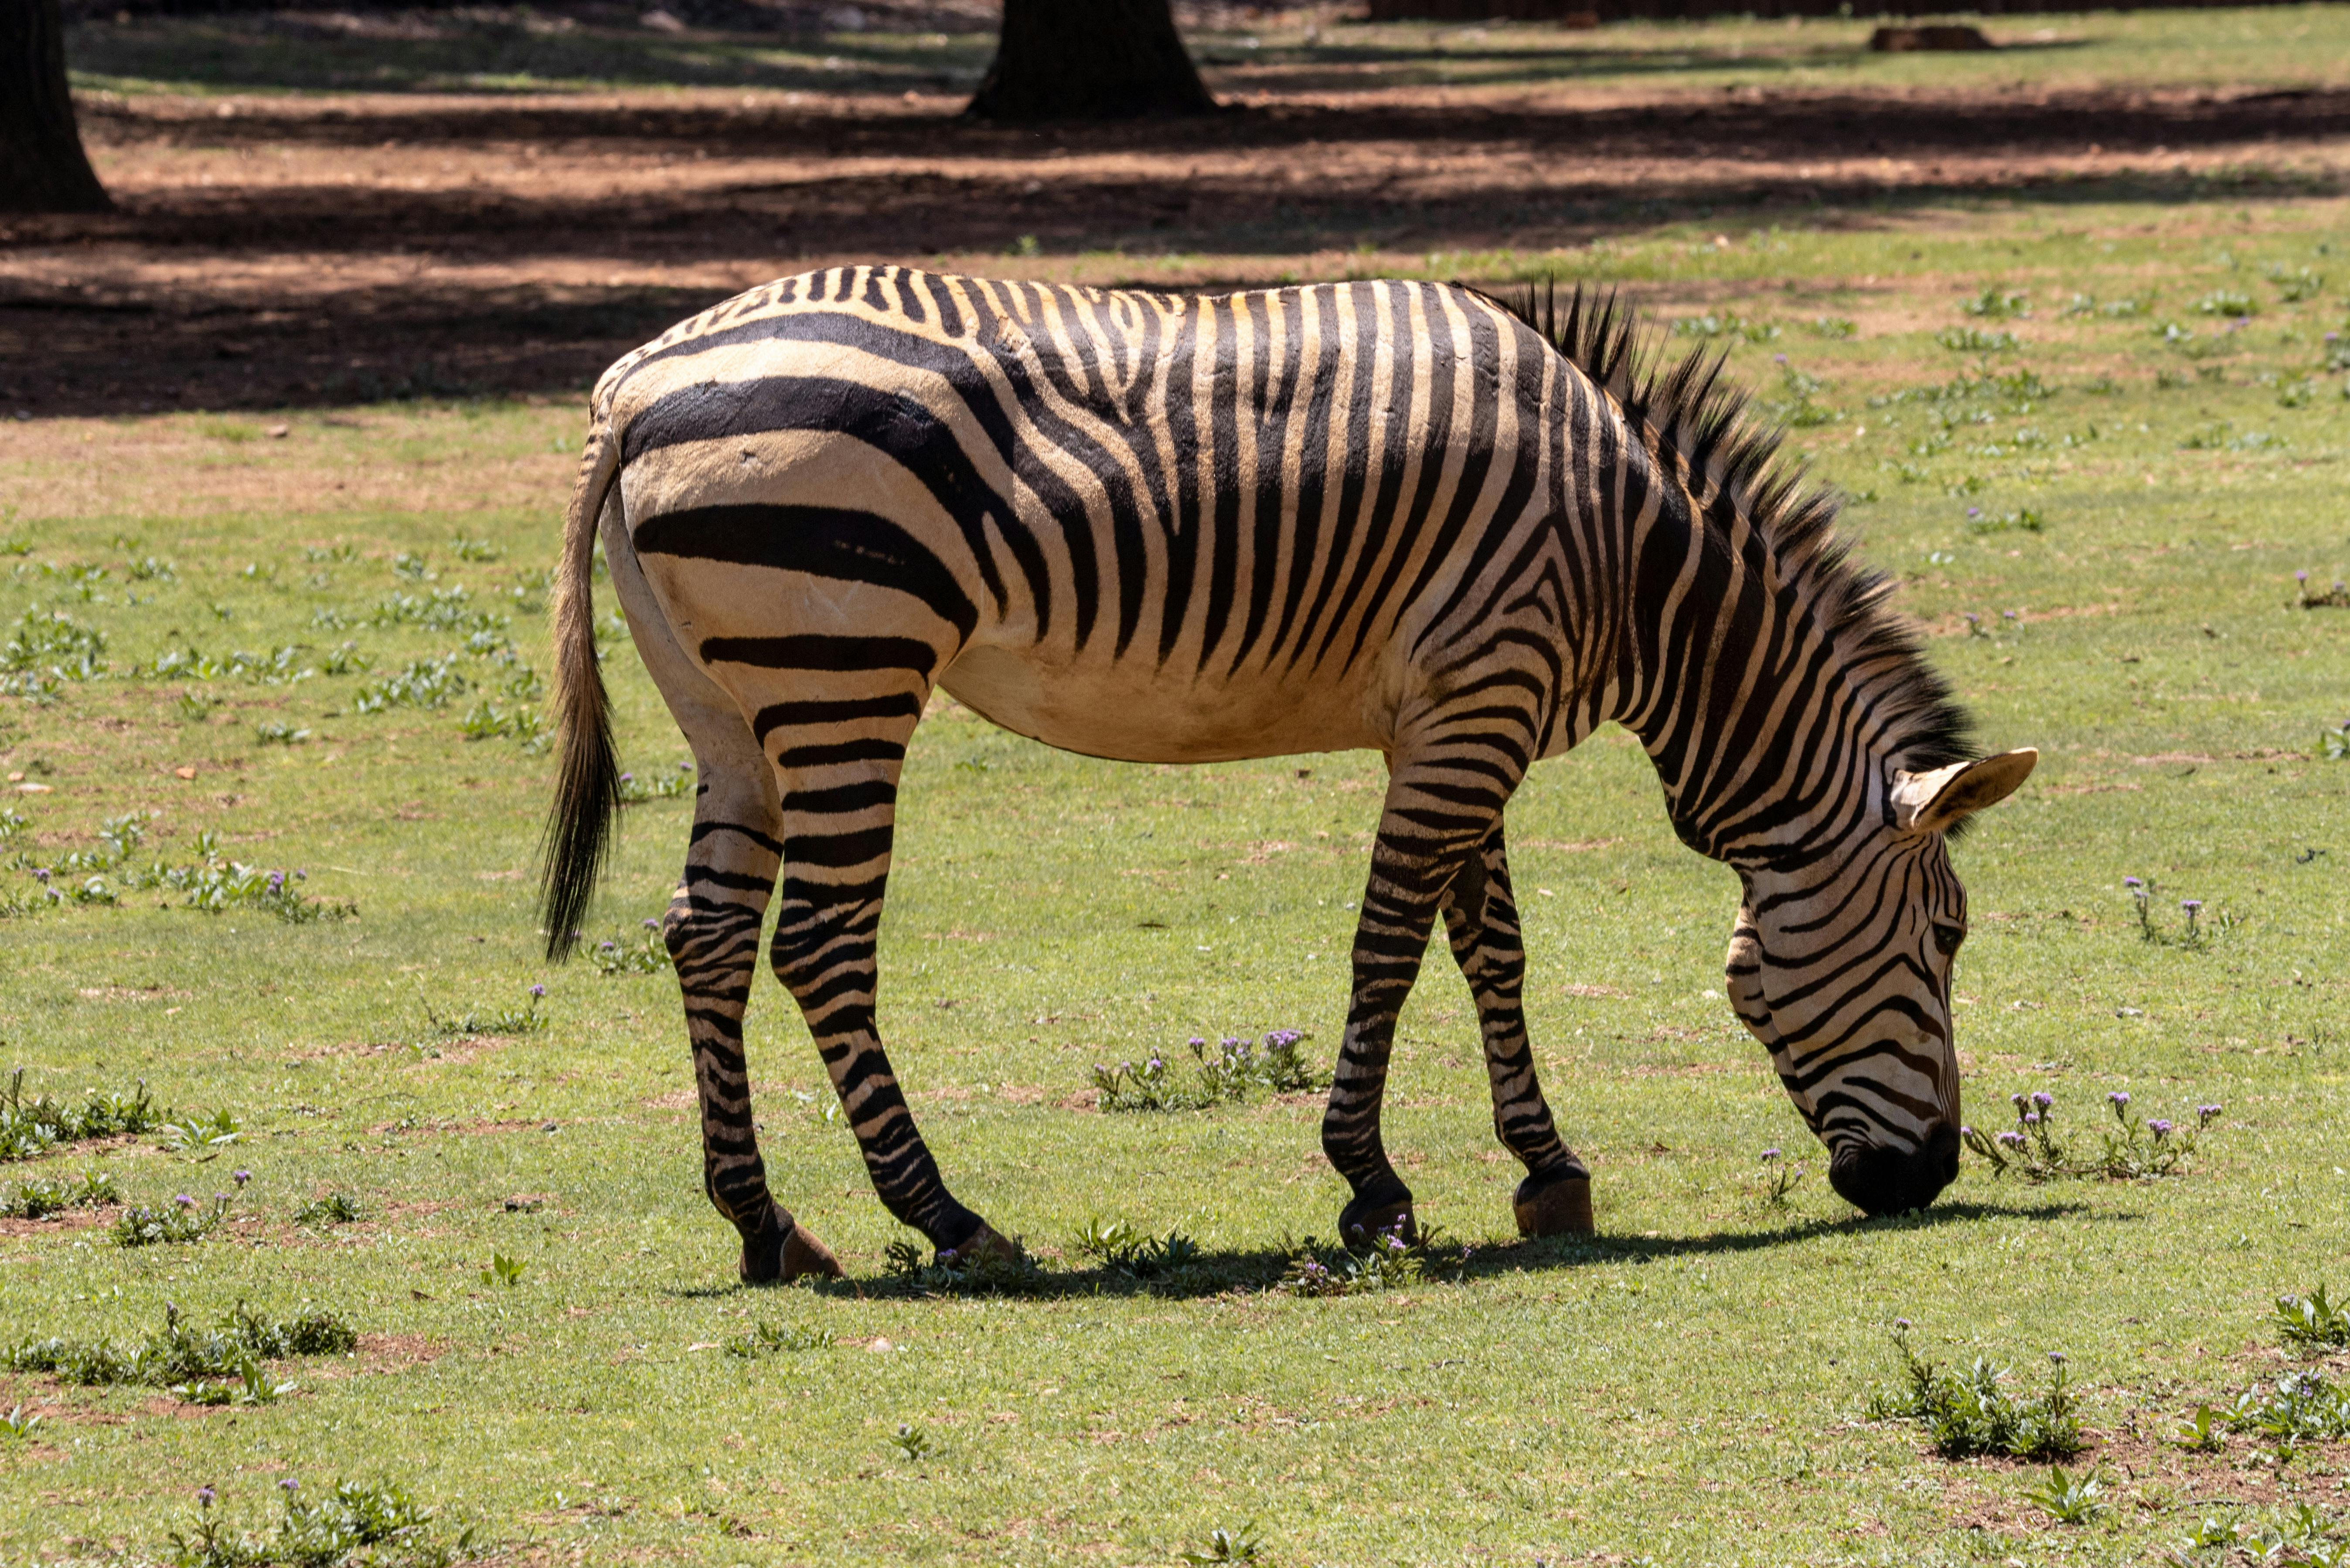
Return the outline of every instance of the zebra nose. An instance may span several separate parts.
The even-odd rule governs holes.
[[[1925,1208],[1957,1176],[1960,1138],[1954,1124],[1939,1121],[1930,1128],[1924,1142],[1914,1150],[1886,1147],[1846,1147],[1831,1158],[1829,1182],[1839,1194],[1873,1217]]]

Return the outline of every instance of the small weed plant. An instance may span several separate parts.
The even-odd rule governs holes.
[[[546,1026],[546,1019],[541,1009],[546,990],[541,983],[530,986],[524,1007],[489,1010],[470,1008],[461,1013],[442,1015],[428,1002],[424,1004],[427,1019],[433,1034],[452,1038],[503,1036],[517,1036],[537,1032]]]
[[[1805,1168],[1788,1160],[1781,1149],[1774,1147],[1763,1150],[1760,1157],[1759,1188],[1765,1201],[1774,1208],[1783,1208],[1792,1193],[1804,1177]]]
[[[671,969],[672,961],[660,933],[660,920],[648,918],[634,936],[622,932],[597,943],[588,954],[599,974],[607,977],[660,973]]]
[[[1902,1386],[1896,1392],[1872,1394],[1865,1413],[1870,1421],[1912,1420],[1922,1424],[1941,1457],[1956,1459],[1989,1455],[2048,1461],[2072,1459],[2085,1448],[2074,1398],[2061,1353],[2051,1353],[2049,1386],[2037,1397],[2019,1398],[2010,1392],[2008,1368],[1978,1355],[1963,1373],[1925,1357],[1910,1344],[1907,1320],[1897,1322],[1893,1336],[1901,1362]]]
[[[446,1568],[476,1554],[470,1529],[450,1542],[434,1537],[434,1514],[396,1486],[341,1481],[315,1502],[304,1500],[298,1481],[289,1478],[279,1483],[284,1511],[273,1533],[257,1537],[232,1528],[223,1513],[215,1511],[216,1494],[209,1485],[197,1492],[198,1515],[188,1530],[172,1532],[169,1538],[172,1568],[338,1568],[345,1564],[366,1564],[369,1568]]]
[[[1995,1176],[2012,1172],[2033,1185],[2062,1178],[2099,1178],[2114,1180],[2148,1179],[2178,1175],[2223,1107],[2217,1105],[2196,1106],[2191,1127],[2161,1117],[2141,1118],[2127,1091],[2111,1091],[2106,1097],[2116,1126],[2101,1131],[2099,1152],[2086,1155],[2056,1135],[2054,1095],[2045,1089],[2011,1096],[2017,1125],[1991,1137],[1971,1126],[1960,1129],[1966,1145],[1992,1166]]]
[[[2305,1295],[2283,1294],[2275,1299],[2272,1317],[2287,1346],[2306,1354],[2319,1354],[2350,1347],[2350,1304],[2330,1301],[2325,1284],[2322,1282]]]
[[[1092,1073],[1101,1109],[1115,1112],[1153,1112],[1196,1109],[1244,1099],[1253,1087],[1277,1094],[1308,1091],[1327,1085],[1328,1080],[1305,1055],[1302,1045],[1312,1037],[1305,1032],[1278,1028],[1256,1041],[1236,1036],[1226,1036],[1212,1046],[1201,1036],[1187,1042],[1195,1064],[1195,1082],[1188,1086],[1173,1079],[1166,1055],[1155,1050],[1141,1063],[1125,1062],[1115,1067],[1097,1064]]]
[[[356,1347],[358,1334],[338,1314],[313,1309],[284,1322],[265,1318],[240,1302],[214,1328],[198,1329],[188,1323],[175,1305],[166,1304],[164,1325],[135,1345],[69,1340],[59,1337],[30,1338],[0,1354],[0,1365],[16,1373],[52,1375],[70,1383],[91,1386],[130,1385],[168,1388],[206,1380],[244,1380],[247,1368],[256,1363],[306,1356],[345,1354]]]
[[[208,1208],[186,1193],[177,1195],[170,1204],[151,1208],[135,1205],[126,1207],[108,1232],[118,1248],[132,1249],[152,1245],[182,1245],[201,1242],[225,1220],[234,1200],[226,1193],[216,1193]]]
[[[725,1354],[739,1359],[752,1360],[777,1355],[803,1353],[830,1348],[835,1343],[834,1334],[806,1325],[783,1325],[755,1321],[749,1330],[724,1342]]]
[[[203,1160],[213,1159],[242,1138],[241,1123],[230,1110],[222,1106],[208,1116],[191,1114],[181,1119],[164,1121],[158,1128],[161,1147],[172,1153]]]
[[[503,1286],[509,1289],[518,1286],[526,1266],[523,1262],[494,1251],[491,1263],[480,1272],[480,1282],[485,1286]]]
[[[16,1404],[4,1416],[0,1416],[0,1438],[19,1441],[29,1438],[34,1430],[41,1425],[44,1418],[37,1415],[28,1414],[21,1404]]]
[[[1140,1281],[1160,1281],[1200,1262],[1202,1254],[1197,1243],[1179,1231],[1170,1231],[1163,1237],[1144,1233],[1123,1219],[1089,1220],[1075,1239],[1075,1251],[1097,1260],[1105,1269]]]
[[[2168,929],[2155,914],[2159,888],[2154,879],[2126,876],[2121,886],[2131,902],[2141,940],[2147,943],[2199,950],[2210,948],[2214,939],[2233,933],[2238,923],[2232,912],[2223,911],[2209,922],[2203,919],[2204,904],[2201,899],[2189,898],[2179,900],[2180,924],[2176,929]]]
[[[142,1079],[131,1095],[92,1093],[81,1106],[69,1106],[45,1095],[27,1099],[23,1092],[24,1068],[12,1072],[5,1091],[0,1093],[0,1161],[28,1159],[64,1145],[120,1136],[145,1134],[161,1125],[168,1114],[156,1106]]]
[[[2255,1438],[2282,1462],[2305,1445],[2350,1439],[2350,1387],[2332,1383],[2315,1369],[2297,1369],[2251,1387],[2220,1413],[2229,1431]]]
[[[681,761],[674,772],[656,774],[641,776],[631,771],[622,773],[618,780],[619,803],[624,805],[642,804],[656,800],[674,798],[691,793],[694,785],[693,764],[689,761]]]
[[[1399,1227],[1334,1250],[1310,1241],[1292,1250],[1288,1266],[1276,1288],[1285,1293],[1305,1298],[1343,1297],[1409,1288],[1430,1282],[1449,1268],[1457,1280],[1468,1262],[1472,1249],[1451,1243],[1434,1227],[1426,1228],[1416,1239],[1407,1239]]]
[[[347,1194],[336,1192],[304,1204],[296,1210],[293,1218],[296,1224],[308,1228],[324,1228],[357,1221],[362,1215],[361,1206],[356,1199]]]
[[[910,1424],[899,1424],[891,1438],[891,1443],[908,1462],[919,1462],[935,1451],[933,1442],[921,1428]]]
[[[2052,1466],[2043,1479],[2026,1491],[2025,1497],[2058,1522],[2074,1527],[2094,1523],[2109,1511],[2103,1471],[2095,1469],[2074,1476],[2059,1466]]]
[[[20,1181],[0,1204],[0,1215],[26,1220],[43,1220],[76,1208],[109,1207],[123,1201],[112,1172],[94,1169],[76,1179],[41,1178]]]
[[[1254,1563],[1262,1561],[1262,1545],[1253,1523],[1242,1525],[1237,1531],[1220,1527],[1212,1530],[1204,1549],[1176,1553],[1179,1561],[1202,1568],[1206,1565],[1234,1563]]]

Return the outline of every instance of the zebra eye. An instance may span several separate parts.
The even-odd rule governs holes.
[[[1954,925],[1937,923],[1933,929],[1934,941],[1939,950],[1946,956],[1954,955],[1966,936],[1965,929]]]

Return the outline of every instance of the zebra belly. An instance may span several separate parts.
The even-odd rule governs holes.
[[[1139,660],[1055,667],[1028,651],[982,643],[964,649],[938,681],[950,695],[1003,728],[1072,753],[1123,761],[1151,763],[1198,763],[1384,747],[1388,731],[1368,693],[1358,690],[1317,690],[1272,682],[1227,683],[1185,679]]]

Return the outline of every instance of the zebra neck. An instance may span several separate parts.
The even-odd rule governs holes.
[[[1633,525],[1626,550],[1626,595],[1614,719],[1638,736],[1658,771],[1673,826],[1684,842],[1711,858],[1748,868],[1792,866],[1826,854],[1886,812],[1887,737],[1874,718],[1871,685],[1824,620],[1801,566],[1788,572],[1762,535],[1738,517],[1704,520],[1679,490]]]

